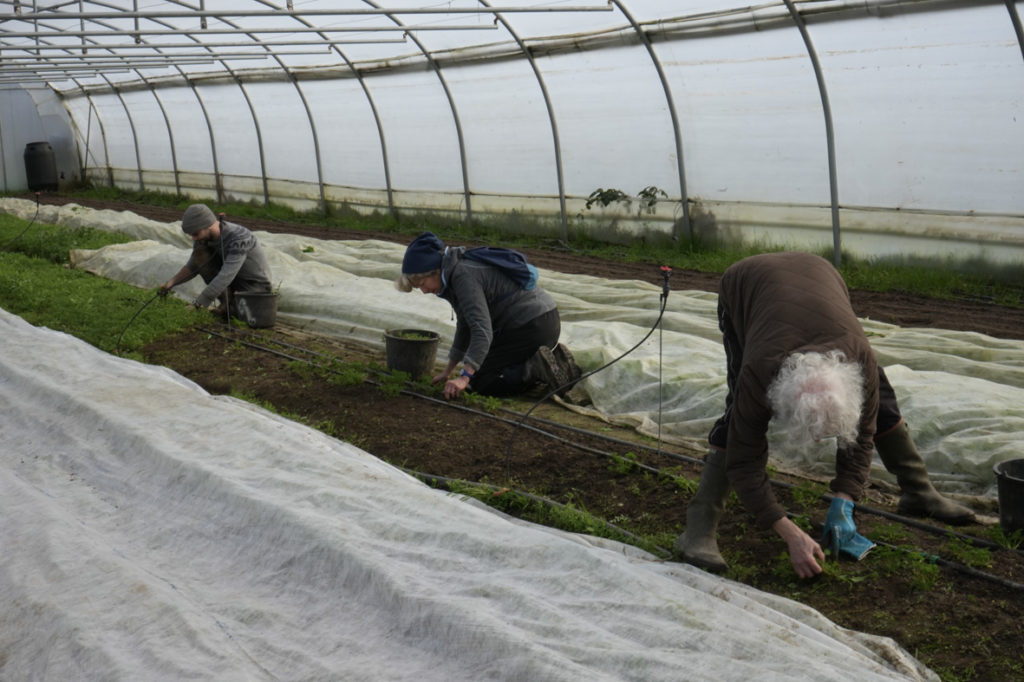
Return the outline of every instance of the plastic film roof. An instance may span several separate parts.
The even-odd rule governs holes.
[[[392,2],[219,0],[218,1],[0,2],[0,51],[3,83],[44,84],[65,101],[85,170],[107,173],[112,183],[184,192],[217,184],[219,194],[268,201],[290,182],[321,207],[335,200],[394,210],[395,204],[466,212],[520,210],[524,197],[554,203],[564,227],[596,188],[657,189],[674,208],[657,218],[690,235],[690,205],[699,200],[723,225],[814,224],[842,208],[858,228],[881,210],[929,214],[929,225],[902,228],[924,232],[954,214],[945,232],[994,231],[993,241],[1016,244],[1024,205],[1022,110],[1024,47],[1020,2],[973,0],[621,0]],[[754,204],[781,207],[769,218],[746,210]],[[996,215],[995,226],[960,219]]]

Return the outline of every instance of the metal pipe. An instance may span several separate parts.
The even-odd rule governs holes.
[[[568,221],[563,161],[559,131],[552,101],[541,71],[534,56],[517,33],[501,14],[497,13],[496,18],[506,29],[517,43],[523,55],[527,60],[537,80],[545,105],[547,112],[553,140],[556,179],[560,210],[560,239],[564,242],[568,242]],[[488,0],[480,0],[486,7]]]
[[[210,28],[199,31],[180,29],[145,30],[142,35],[172,36],[185,35],[245,35],[255,33],[265,34],[294,33],[354,33],[428,31],[488,31],[498,29],[494,24],[470,25],[453,25],[449,26],[431,24],[427,25],[340,27],[264,27],[257,29],[238,29]],[[67,31],[55,27],[53,30],[41,31],[16,32],[12,31],[0,33],[2,39],[17,38],[34,39],[56,37],[92,37],[98,35],[107,36],[134,37],[139,34],[132,30],[114,30],[92,31],[87,30]],[[71,46],[77,49],[90,47],[84,44]]]
[[[439,66],[434,60],[430,52],[412,32],[407,32],[408,37],[420,50],[437,77],[448,102],[456,132],[459,150],[465,207],[465,213],[464,222],[468,223],[472,222],[472,204],[470,187],[468,177],[468,166],[465,145],[465,138],[455,100],[447,81]],[[396,22],[397,26],[402,26],[401,22],[392,15],[387,15],[389,19]],[[364,0],[367,4],[376,7],[371,0]],[[496,23],[493,28],[497,29]]]
[[[383,44],[408,42],[403,38],[361,38],[340,39],[275,41],[262,41],[258,43],[233,41],[202,41],[201,46],[208,48],[262,48],[315,46],[328,48],[336,44]],[[197,45],[196,41],[190,42],[156,43],[149,42],[137,43],[91,43],[89,48],[108,50],[149,50],[172,49],[194,49]],[[52,50],[61,50],[70,53],[80,48],[76,46],[49,44],[16,45],[0,43],[0,52],[15,50],[35,53]],[[307,54],[317,54],[325,51],[311,51]],[[7,35],[0,31],[0,40]],[[55,32],[53,36],[61,35]]]
[[[611,0],[619,8],[630,23],[651,59],[661,84],[666,100],[673,131],[676,155],[677,171],[683,216],[682,220],[688,242],[694,241],[690,219],[683,158],[683,150],[680,125],[674,99],[668,80],[661,63],[646,32],[622,4],[619,0]],[[678,240],[679,236],[677,228],[674,224],[673,229],[673,238]]]
[[[837,268],[841,266],[841,239],[839,219],[838,188],[833,121],[826,84],[818,57],[803,18],[795,7],[792,0],[783,0],[800,32],[808,52],[817,81],[825,122],[832,224],[833,236],[833,262]]]
[[[128,18],[158,20],[172,18],[271,17],[324,16],[363,16],[426,15],[515,13],[551,13],[606,12],[613,10],[608,4],[602,5],[560,6],[514,6],[493,8],[440,6],[431,8],[384,8],[376,6],[365,8],[305,9],[297,11],[282,9],[254,10],[182,10],[141,11],[67,12],[40,10],[19,13],[20,19],[83,19],[87,20]]]
[[[1024,56],[1024,28],[1019,14],[1016,8],[1016,3],[1012,0],[1005,0],[1006,7],[1010,15],[1011,22],[1013,26],[1015,34],[1023,56]]]

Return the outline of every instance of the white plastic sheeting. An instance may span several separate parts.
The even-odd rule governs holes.
[[[948,492],[996,497],[993,464],[1018,457],[1024,449],[1024,342],[940,329],[907,329],[869,320],[862,321],[896,391],[902,410],[937,487]],[[436,297],[395,291],[392,280],[399,274],[404,245],[374,240],[324,241],[290,235],[257,233],[268,250],[275,286],[281,286],[278,319],[319,333],[342,336],[382,349],[386,329],[415,327],[442,333],[442,359],[455,328],[449,304]],[[637,428],[644,433],[703,449],[707,432],[723,408],[726,391],[723,353],[717,322],[715,293],[673,290],[661,325],[640,348],[581,383],[593,405],[579,410]],[[657,321],[661,287],[637,281],[608,280],[543,270],[541,283],[557,301],[563,318],[563,338],[586,371],[612,361],[640,341]],[[63,207],[41,206],[38,221],[124,231],[141,241],[73,255],[77,267],[142,287],[154,287],[166,281],[185,261],[190,243],[176,224],[146,220],[130,212],[98,211],[70,204]],[[776,446],[772,451],[780,468],[827,476],[834,472],[834,449],[827,443],[815,451],[800,453]],[[8,199],[0,201],[0,209],[30,218],[36,207],[29,201]],[[202,287],[198,278],[177,290],[190,301]],[[875,474],[893,480],[876,459]]]
[[[0,309],[0,332],[6,343],[0,358],[0,547],[0,677],[12,680],[459,680],[900,680],[939,679],[890,640],[843,630],[807,607],[711,576],[687,565],[663,562],[626,546],[518,522],[427,487],[355,447],[232,398],[216,397],[166,369],[117,358],[65,334],[34,327]]]
[[[833,245],[833,227],[839,227],[844,251],[862,255],[908,255],[1019,264],[1024,254],[1023,136],[1019,134],[1024,88],[1020,0],[641,0],[560,2],[455,0],[430,5],[419,0],[308,0],[283,7],[260,0],[221,0],[199,10],[178,1],[84,0],[8,12],[0,43],[6,57],[4,82],[45,87],[61,100],[70,120],[60,138],[73,141],[79,162],[60,165],[66,178],[227,201],[277,202],[303,209],[343,206],[366,211],[444,211],[476,217],[526,217],[568,239],[569,227],[602,236],[643,232],[781,244],[816,251]],[[634,198],[630,206],[585,207],[589,194],[612,187]],[[11,138],[4,123],[3,167],[16,164],[25,141]],[[661,199],[648,214],[635,199],[649,187]]]

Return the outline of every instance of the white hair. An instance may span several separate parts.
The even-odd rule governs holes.
[[[854,442],[858,434],[864,393],[864,382],[861,365],[848,361],[843,351],[833,350],[826,353],[793,353],[786,357],[768,389],[768,398],[772,408],[775,425],[785,438],[799,447],[827,437],[836,436],[840,445]]]

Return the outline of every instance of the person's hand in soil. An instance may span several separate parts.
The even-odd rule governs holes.
[[[447,380],[444,389],[444,397],[449,400],[456,398],[469,386],[470,379],[467,375],[461,375],[460,376]]]
[[[783,517],[773,524],[773,528],[780,537],[786,542],[792,565],[798,577],[803,578],[811,578],[821,573],[825,556],[822,547],[787,517]]]

